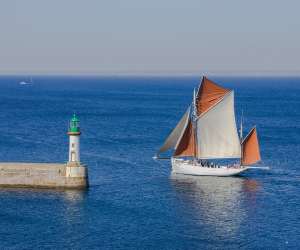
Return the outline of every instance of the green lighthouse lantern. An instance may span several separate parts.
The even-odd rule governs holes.
[[[75,115],[77,114],[73,114],[73,116],[71,120],[70,119],[69,130],[69,134],[80,134],[80,122],[77,116]]]

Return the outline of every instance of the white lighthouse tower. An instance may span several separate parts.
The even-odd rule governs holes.
[[[80,160],[80,133],[81,135],[79,120],[75,114],[74,114],[70,122],[69,129],[68,128],[69,142],[69,159],[67,164],[66,165],[66,177],[74,178],[82,178],[85,182],[84,186],[88,186],[88,174],[87,167],[86,165],[81,163]]]
[[[74,114],[71,120],[70,121],[68,132],[69,138],[69,159],[66,168],[66,177],[75,177],[84,178],[86,181],[86,185],[88,185],[87,176],[88,176],[87,169],[86,165],[82,164],[80,161],[80,134],[81,136],[80,125],[79,120],[75,114]]]
[[[71,163],[80,164],[80,133],[81,135],[80,128],[79,119],[77,118],[75,114],[74,114],[70,122],[68,133],[69,137],[69,161],[67,162]]]

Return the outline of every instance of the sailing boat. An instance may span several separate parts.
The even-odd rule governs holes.
[[[252,128],[246,137],[242,138],[242,123],[239,137],[236,124],[234,105],[234,91],[221,87],[204,76],[197,91],[194,90],[193,101],[181,119],[171,133],[167,138],[155,157],[155,159],[166,159],[159,156],[162,153],[170,149],[174,149],[174,153],[171,158],[172,172],[176,173],[189,175],[222,176],[230,176],[237,175],[251,168],[261,168],[259,167],[250,167],[261,159],[256,127]],[[238,163],[223,165],[215,164],[212,160],[223,160],[226,159],[240,159]]]

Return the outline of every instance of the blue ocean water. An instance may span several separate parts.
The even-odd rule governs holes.
[[[68,144],[67,129],[68,121],[74,111],[80,116],[82,132],[81,141],[82,161],[89,165],[90,188],[86,191],[0,188],[0,249],[216,249],[299,249],[300,241],[300,96],[300,78],[246,78],[212,77],[217,83],[235,90],[237,120],[243,110],[246,130],[256,123],[259,134],[262,158],[261,166],[270,166],[270,171],[250,171],[239,177],[228,178],[171,176],[169,161],[154,162],[152,157],[191,101],[193,89],[201,80],[197,77],[34,77],[34,85],[18,85],[24,77],[0,77],[0,161],[53,162],[63,162],[67,160]]]

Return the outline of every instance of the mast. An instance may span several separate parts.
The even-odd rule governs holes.
[[[243,143],[242,145],[243,137],[243,109],[242,112],[241,118],[240,129],[240,136],[241,150],[240,165],[241,166],[242,166],[243,150]]]
[[[193,115],[195,118],[196,114],[196,91],[194,87],[193,96]]]
[[[197,116],[196,101],[196,91],[194,87],[193,98],[193,121],[194,137],[194,144],[195,142],[194,149],[194,160],[196,157],[196,159],[198,158],[197,149],[197,124],[196,120]]]

